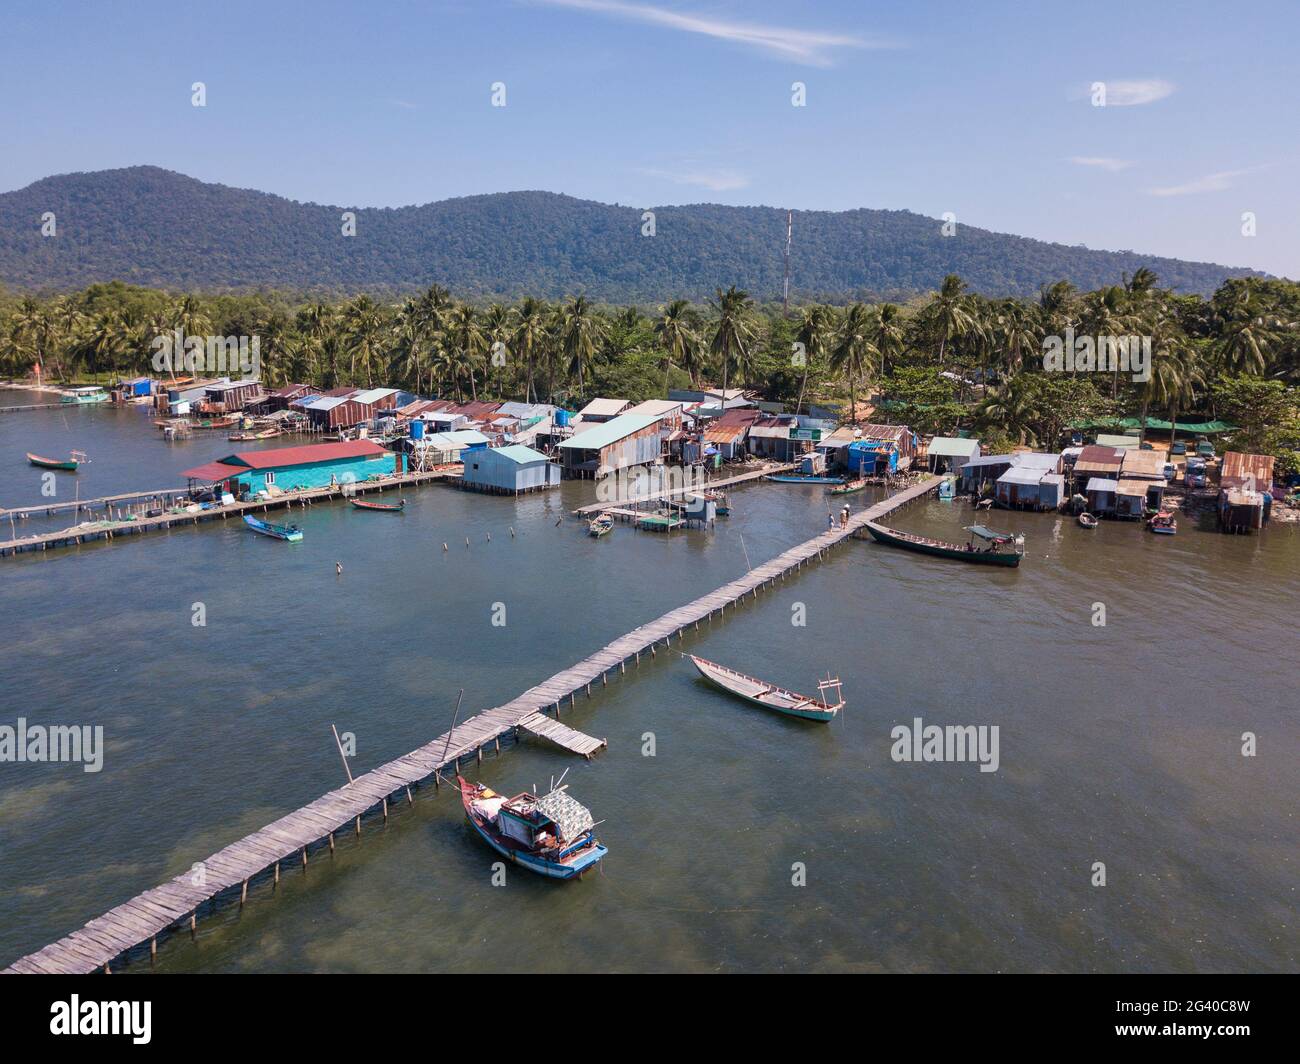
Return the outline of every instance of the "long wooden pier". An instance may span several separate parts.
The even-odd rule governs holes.
[[[148,949],[153,956],[159,936],[179,926],[193,932],[200,909],[238,894],[238,904],[246,903],[250,881],[268,871],[278,884],[281,862],[290,861],[306,866],[312,849],[334,851],[336,832],[350,829],[361,835],[363,817],[379,810],[386,822],[391,798],[413,803],[412,789],[432,777],[437,788],[441,770],[472,756],[481,762],[486,746],[499,751],[501,739],[522,729],[538,730],[538,715],[552,709],[557,719],[566,698],[572,706],[580,690],[590,696],[593,683],[607,684],[612,671],[625,672],[628,664],[684,638],[687,629],[726,613],[794,571],[818,559],[873,520],[877,520],[935,490],[942,478],[932,477],[907,488],[851,517],[849,521],[790,549],[718,589],[629,632],[586,659],[538,684],[508,703],[479,713],[418,749],[378,767],[213,854],[194,868],[88,922],[83,928],[12,963],[5,972],[67,974],[109,971],[118,958]]]
[[[26,551],[41,551],[78,545],[100,539],[113,540],[118,537],[198,524],[213,520],[224,520],[250,512],[263,512],[297,505],[306,506],[314,502],[427,483],[448,477],[460,469],[456,467],[390,475],[379,479],[300,491],[244,503],[238,502],[223,506],[217,505],[194,512],[167,512],[157,517],[91,522],[58,531],[0,542],[0,558]],[[19,507],[13,513],[34,509]]]
[[[654,502],[751,481],[776,473],[785,472],[794,468],[794,463],[768,463],[760,468],[731,476],[686,487],[662,490],[643,495],[587,505],[574,510],[573,514],[581,516],[595,514],[609,509]]]
[[[137,491],[90,498],[44,502],[15,507],[0,508],[0,520],[7,520],[11,517],[25,519],[33,515],[50,515],[68,510],[89,512],[99,508],[111,510],[115,504],[125,503],[129,506],[140,504],[152,504],[188,494],[188,488],[170,488],[147,491]]]

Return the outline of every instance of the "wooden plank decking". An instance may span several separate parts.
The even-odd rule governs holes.
[[[361,834],[362,816],[379,807],[387,820],[389,798],[397,794],[412,802],[411,788],[450,765],[458,766],[465,756],[483,757],[483,748],[520,727],[553,738],[540,729],[555,722],[542,715],[549,706],[559,715],[562,702],[599,681],[606,684],[610,672],[647,651],[654,655],[659,644],[670,645],[674,634],[681,640],[687,627],[718,614],[827,552],[866,525],[936,489],[942,478],[932,477],[907,488],[851,517],[846,528],[836,527],[790,549],[718,589],[629,632],[586,659],[538,684],[508,703],[479,713],[424,746],[366,773],[221,850],[199,863],[204,873],[199,883],[189,871],[120,905],[63,938],[10,964],[6,973],[84,973],[107,969],[120,956],[147,943],[153,951],[157,936],[179,924],[193,928],[201,905],[238,886],[242,905],[251,879],[270,867],[278,881],[280,863],[290,859],[307,864],[310,848],[326,844],[333,850],[335,832],[350,828]]]
[[[539,712],[535,712],[519,721],[517,727],[530,733],[546,739],[570,751],[581,755],[589,759],[597,752],[607,746],[606,739],[597,739],[569,727]]]
[[[773,462],[756,469],[724,478],[709,481],[686,488],[671,489],[648,493],[646,495],[586,505],[573,511],[575,515],[583,516],[596,514],[602,511],[627,505],[648,503],[699,492],[756,480],[774,473],[786,472],[795,468],[794,463],[777,463]]]

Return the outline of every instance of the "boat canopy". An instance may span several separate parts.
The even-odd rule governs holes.
[[[595,825],[591,812],[562,790],[554,790],[536,801],[534,809],[556,824],[561,840],[572,841]]]
[[[980,538],[995,543],[1008,543],[1013,542],[1014,538],[1011,534],[998,532],[981,525],[966,526],[967,531]]]

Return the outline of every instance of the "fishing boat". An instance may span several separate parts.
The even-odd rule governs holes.
[[[970,540],[966,545],[949,543],[887,527],[868,520],[867,527],[873,537],[879,542],[930,555],[974,563],[1015,567],[1019,565],[1024,553],[1024,535],[996,532],[981,525],[967,526],[966,530],[970,533]],[[987,546],[976,546],[976,539],[983,541]]]
[[[749,702],[791,716],[814,721],[829,722],[845,704],[840,692],[840,680],[828,678],[818,684],[820,699],[792,692],[694,655],[687,655],[701,675],[716,686]],[[833,704],[824,700],[827,691],[834,689],[836,700]]]
[[[47,458],[28,452],[26,456],[30,463],[34,466],[47,469],[76,472],[79,466],[88,460],[86,454],[81,451],[72,451],[69,458],[65,460]]]
[[[590,521],[588,525],[588,529],[589,535],[598,538],[607,535],[613,530],[614,524],[614,520],[613,515],[607,512],[602,512]]]
[[[355,509],[367,511],[398,513],[402,512],[406,501],[402,499],[395,503],[374,502],[351,498],[351,504]]]
[[[235,442],[262,440],[278,437],[279,433],[278,429],[272,428],[259,431],[240,432],[229,435],[228,440]]]
[[[255,532],[264,535],[289,542],[300,542],[303,538],[303,531],[295,525],[282,526],[263,521],[251,515],[245,515],[243,519],[247,526]]]
[[[835,496],[854,494],[862,491],[869,485],[865,479],[858,479],[860,480],[847,481],[828,489],[828,494]]]
[[[781,483],[826,485],[843,485],[846,479],[842,476],[792,474],[770,474],[765,477],[766,480]]]
[[[594,823],[591,812],[566,793],[567,786],[556,787],[541,797],[525,792],[506,799],[483,784],[471,784],[457,774],[456,778],[467,817],[474,828],[493,850],[517,864],[543,876],[564,880],[577,878],[598,864],[608,851],[593,835]]]
[[[1160,511],[1148,521],[1148,528],[1152,533],[1167,535],[1174,535],[1177,531],[1177,523],[1172,513],[1167,511]]]
[[[938,490],[938,499],[945,501],[951,501],[955,496],[955,478],[950,476],[945,478],[940,484]]]
[[[102,403],[109,401],[110,397],[102,387],[96,386],[86,386],[67,389],[60,399],[61,404],[74,405],[85,405]]]
[[[1083,512],[1077,515],[1077,521],[1080,526],[1086,529],[1093,529],[1097,527],[1098,523],[1098,518],[1087,512]]]

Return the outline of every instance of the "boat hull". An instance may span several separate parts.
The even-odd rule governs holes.
[[[785,716],[824,723],[833,720],[838,711],[838,707],[832,707],[793,692],[780,692],[791,697],[790,701],[807,703],[803,705],[784,705],[756,696],[745,689],[745,685],[737,680],[763,684],[753,678],[743,676],[716,664],[692,655],[688,656],[702,677],[716,687],[749,703]],[[776,688],[768,688],[769,691],[781,691]]]
[[[263,522],[246,514],[243,519],[246,525],[254,532],[275,539],[288,542],[300,542],[303,538],[303,533],[300,529],[288,528]]]
[[[971,563],[1007,567],[1018,567],[1022,556],[1018,553],[975,550],[967,550],[959,545],[915,540],[869,521],[867,527],[872,536],[879,542],[919,553]]]
[[[781,483],[809,484],[820,485],[841,485],[845,482],[843,477],[813,476],[802,476],[794,474],[769,474],[764,478],[769,481]]]
[[[868,485],[863,481],[858,483],[846,483],[837,487],[833,487],[829,490],[828,494],[835,496],[854,494],[865,490]]]
[[[80,463],[75,460],[52,460],[28,453],[26,457],[33,466],[46,469],[76,472]]]
[[[501,843],[471,815],[467,814],[467,818],[481,838],[496,852],[516,864],[536,874],[552,879],[567,880],[576,878],[600,862],[608,851],[603,844],[595,843],[580,854],[570,863],[553,862],[522,851],[516,850]]]
[[[388,504],[367,502],[360,500],[352,499],[350,504],[356,509],[364,511],[388,513],[402,513],[404,508],[404,503]]]

